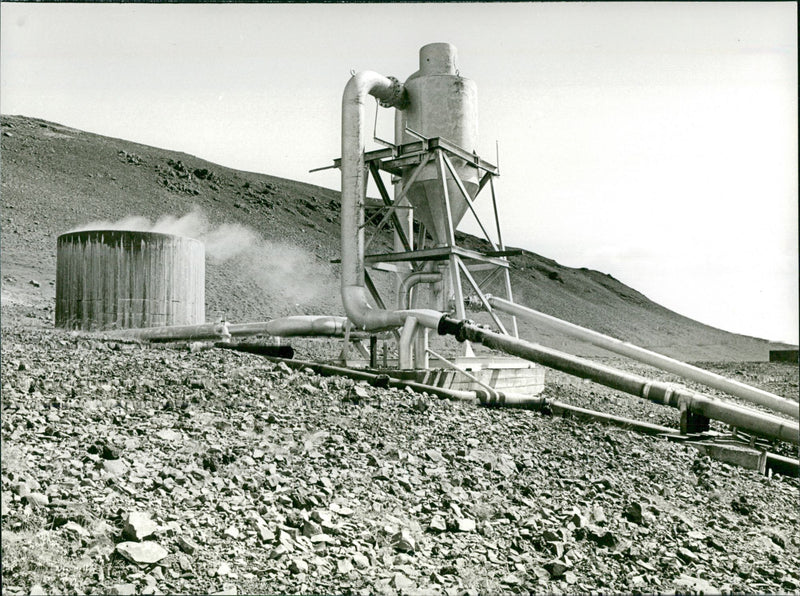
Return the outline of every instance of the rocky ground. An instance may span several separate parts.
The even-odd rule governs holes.
[[[535,412],[488,409],[400,390],[382,389],[289,369],[258,356],[217,349],[128,344],[55,331],[43,320],[16,318],[4,306],[2,338],[2,594],[345,593],[373,594],[604,593],[800,593],[800,530],[797,479],[768,477],[699,456],[689,447],[611,427],[546,416]],[[551,374],[548,393],[578,405],[637,413],[636,417],[675,426],[678,414],[606,389]],[[740,374],[755,374],[765,388],[797,388],[798,372],[794,365],[738,364]]]

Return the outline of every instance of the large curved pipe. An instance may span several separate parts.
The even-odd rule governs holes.
[[[413,287],[422,283],[434,283],[441,281],[442,277],[441,273],[437,273],[422,271],[410,273],[401,281],[397,297],[397,302],[400,309],[407,309],[410,304],[410,292]]]
[[[596,346],[647,364],[730,394],[746,401],[763,406],[800,420],[800,407],[797,403],[774,394],[646,349],[614,338],[494,296],[486,296],[493,308],[515,316],[546,325],[576,339],[584,341]]]
[[[405,98],[404,88],[397,81],[371,71],[363,71],[354,75],[345,86],[342,102],[342,149],[341,166],[342,204],[341,227],[342,301],[347,316],[359,329],[371,331],[401,327],[408,316],[413,316],[425,327],[436,329],[442,313],[428,309],[391,311],[373,308],[369,305],[365,283],[364,242],[364,200],[367,180],[364,161],[365,141],[364,129],[365,100],[368,95],[374,96],[386,106],[402,108]]]

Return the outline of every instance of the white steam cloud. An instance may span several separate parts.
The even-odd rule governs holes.
[[[315,260],[312,254],[297,246],[267,240],[251,228],[238,224],[213,225],[199,208],[195,208],[183,217],[163,216],[154,223],[144,216],[129,216],[117,221],[94,221],[78,227],[70,231],[99,230],[123,230],[162,233],[185,236],[197,239],[204,243],[206,255],[212,262],[227,264],[229,270],[247,282],[254,283],[263,291],[296,304],[302,304],[333,290],[336,282],[329,270]]]

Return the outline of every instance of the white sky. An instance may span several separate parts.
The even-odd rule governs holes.
[[[494,163],[496,140],[500,142],[501,175],[497,187],[505,241],[575,267],[583,266],[609,273],[664,306],[711,325],[768,339],[798,342],[797,3],[510,3],[266,5],[54,4],[1,3],[1,113],[39,117],[97,133],[190,153],[223,165],[339,188],[338,171],[307,173],[339,156],[340,97],[351,70],[374,70],[403,79],[416,70],[419,46],[443,40],[458,46],[460,72],[478,84],[481,141],[477,152]],[[379,135],[391,139],[392,111],[380,110]],[[467,215],[460,229],[479,234]],[[489,217],[490,201],[481,194],[482,214]]]

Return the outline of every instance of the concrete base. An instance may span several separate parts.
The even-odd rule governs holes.
[[[455,364],[494,389],[529,395],[535,395],[544,391],[544,368],[525,360],[507,357],[462,357],[451,360]],[[447,368],[435,358],[430,359],[430,370],[414,369],[406,370],[390,369],[376,371],[404,380],[411,380],[428,385],[457,390],[476,390],[482,387],[456,370]]]
[[[725,443],[719,443],[707,441],[692,441],[686,443],[702,453],[720,461],[759,471],[763,475],[766,470],[766,465],[767,455],[766,451],[753,448],[744,445]]]

